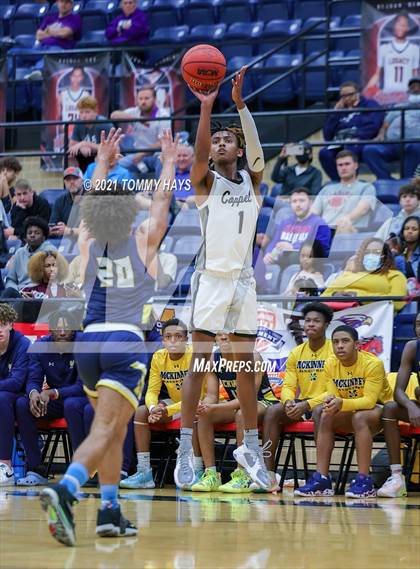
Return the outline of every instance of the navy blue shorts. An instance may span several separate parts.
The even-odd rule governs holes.
[[[86,392],[90,397],[97,398],[97,387],[105,386],[118,392],[124,397],[137,409],[147,372],[148,357],[145,346],[136,333],[124,331],[78,332],[75,341],[80,344],[80,348],[75,348],[75,359]],[[88,347],[86,353],[83,349],[83,343],[90,343],[93,345]],[[127,345],[132,346],[135,351],[131,353],[127,350]]]

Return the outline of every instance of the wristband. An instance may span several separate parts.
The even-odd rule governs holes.
[[[34,392],[38,393],[39,392],[35,389],[32,389],[29,393],[28,397],[30,398],[32,393]]]
[[[154,408],[158,406],[154,404],[153,404],[151,405],[150,405],[149,409],[149,413],[151,413]]]
[[[59,393],[57,389],[53,389],[52,391],[52,395],[50,397],[51,400],[57,400],[59,397]]]

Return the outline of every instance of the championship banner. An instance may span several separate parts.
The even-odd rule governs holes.
[[[6,122],[6,105],[7,83],[7,61],[5,57],[0,57],[0,123]],[[4,152],[5,148],[5,128],[0,128],[0,152]]]
[[[180,79],[177,71],[172,67],[150,68],[145,66],[143,61],[138,57],[134,55],[125,53],[122,62],[122,77],[120,85],[120,91],[119,108],[124,109],[136,106],[137,94],[140,88],[146,85],[153,85],[156,91],[156,105],[158,109],[156,115],[158,117],[169,116],[184,105],[184,87]],[[184,129],[184,121],[176,121],[174,126],[175,132]],[[121,123],[121,126],[128,136],[130,133],[131,125]],[[164,127],[166,121],[161,121]]]
[[[420,0],[383,1],[375,0],[364,0],[362,7],[362,72],[364,91],[365,96],[376,99],[379,103],[385,105],[399,103],[404,103],[407,99],[408,82],[410,78],[419,74],[420,62]]]
[[[84,56],[49,55],[44,57],[43,86],[43,106],[42,119],[46,121],[62,121],[71,122],[79,119],[77,104],[84,96],[93,96],[98,102],[98,114],[108,117],[109,97],[108,92],[109,82],[108,78],[109,64],[109,54],[90,55]],[[62,152],[64,148],[64,124],[44,127],[41,138],[41,150]],[[41,167],[47,171],[60,171],[63,167],[63,158],[59,156],[46,156],[41,159]],[[74,127],[69,126],[69,141]]]

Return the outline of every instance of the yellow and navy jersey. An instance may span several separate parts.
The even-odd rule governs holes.
[[[308,340],[291,351],[286,362],[286,374],[281,393],[281,399],[283,403],[288,400],[293,400],[298,397],[300,399],[306,399],[311,408],[323,402],[326,396],[326,385],[325,366],[326,362],[333,354],[332,343],[328,338],[319,350],[315,351],[311,349]]]
[[[419,379],[416,373],[412,372],[410,376],[408,384],[405,391],[406,395],[412,400],[416,400],[415,391],[419,384]],[[398,373],[396,372],[389,372],[387,376],[390,386],[393,392],[395,391],[397,377]]]
[[[183,381],[189,370],[192,354],[192,347],[187,345],[186,350],[183,356],[176,360],[171,359],[168,350],[165,348],[158,350],[153,356],[151,361],[148,387],[145,398],[145,402],[148,409],[152,405],[156,405],[159,400],[159,395],[162,385],[166,387],[169,398],[175,403],[167,407],[168,416],[171,416],[179,412],[181,408],[181,390]]]
[[[344,366],[336,356],[331,356],[326,363],[325,370],[327,385],[327,392],[343,399],[342,411],[353,411],[371,409],[378,403],[385,403],[393,398],[392,391],[386,375],[383,363],[377,356],[364,351],[359,351],[356,363],[351,366]]]
[[[220,363],[223,357],[219,349],[213,355],[213,359],[216,365],[216,369],[215,374],[219,380],[220,383],[223,387],[229,401],[233,400],[238,398],[237,393],[237,376],[236,372],[224,371],[223,367]],[[273,401],[278,401],[272,389],[267,373],[263,372],[260,386],[257,395],[258,401],[262,400]],[[260,357],[257,355],[256,359]]]

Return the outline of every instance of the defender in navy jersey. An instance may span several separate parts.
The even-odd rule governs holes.
[[[106,179],[110,167],[119,152],[121,129],[112,129],[107,137],[102,131],[92,183],[94,190],[85,196],[81,212],[82,222],[79,237],[81,281],[84,285],[87,305],[83,332],[77,333],[75,352],[76,362],[86,391],[95,407],[95,418],[88,436],[75,452],[73,461],[59,484],[43,490],[41,494],[42,508],[47,511],[50,532],[57,541],[69,546],[75,545],[75,537],[72,505],[80,488],[94,471],[98,471],[101,490],[102,506],[98,512],[96,534],[103,538],[135,535],[138,529],[122,516],[118,500],[118,489],[122,459],[122,449],[128,423],[137,407],[147,369],[147,356],[140,327],[144,304],[154,292],[154,281],[157,277],[157,260],[158,248],[167,228],[168,213],[172,195],[165,188],[171,187],[175,172],[175,160],[178,142],[173,140],[169,129],[161,135],[162,165],[161,182],[154,194],[150,212],[149,231],[131,235],[131,228],[137,214],[136,197],[123,189],[100,190],[100,182]]]
[[[394,394],[394,401],[386,403],[383,411],[382,420],[390,463],[391,475],[377,493],[378,497],[386,497],[393,498],[407,496],[406,484],[402,472],[400,447],[401,438],[398,421],[409,423],[416,428],[420,428],[420,313],[418,313],[414,322],[415,333],[418,339],[407,342],[402,354],[400,367],[398,372]],[[419,385],[415,391],[415,400],[410,400],[406,393],[410,377],[413,372],[417,375]]]
[[[194,93],[201,102],[200,117],[195,146],[195,156],[191,171],[191,182],[195,189],[195,201],[200,213],[202,243],[191,285],[192,304],[190,325],[194,352],[189,373],[183,382],[182,395],[183,400],[181,437],[175,472],[175,483],[180,488],[189,488],[194,480],[192,429],[205,373],[196,370],[196,364],[203,359],[208,362],[211,356],[215,333],[222,332],[230,335],[234,360],[250,364],[238,372],[238,394],[245,425],[244,445],[235,450],[237,460],[247,468],[251,477],[265,489],[276,488],[265,467],[258,441],[257,418],[257,402],[254,375],[253,368],[254,360],[253,356],[257,325],[257,308],[255,284],[252,265],[252,251],[260,203],[259,188],[264,168],[264,156],[254,121],[242,98],[242,87],[247,67],[243,67],[232,81],[232,98],[239,112],[242,128],[219,126],[212,130],[210,125],[212,107],[217,96],[217,90],[210,93]],[[246,150],[247,168],[243,163]]]

